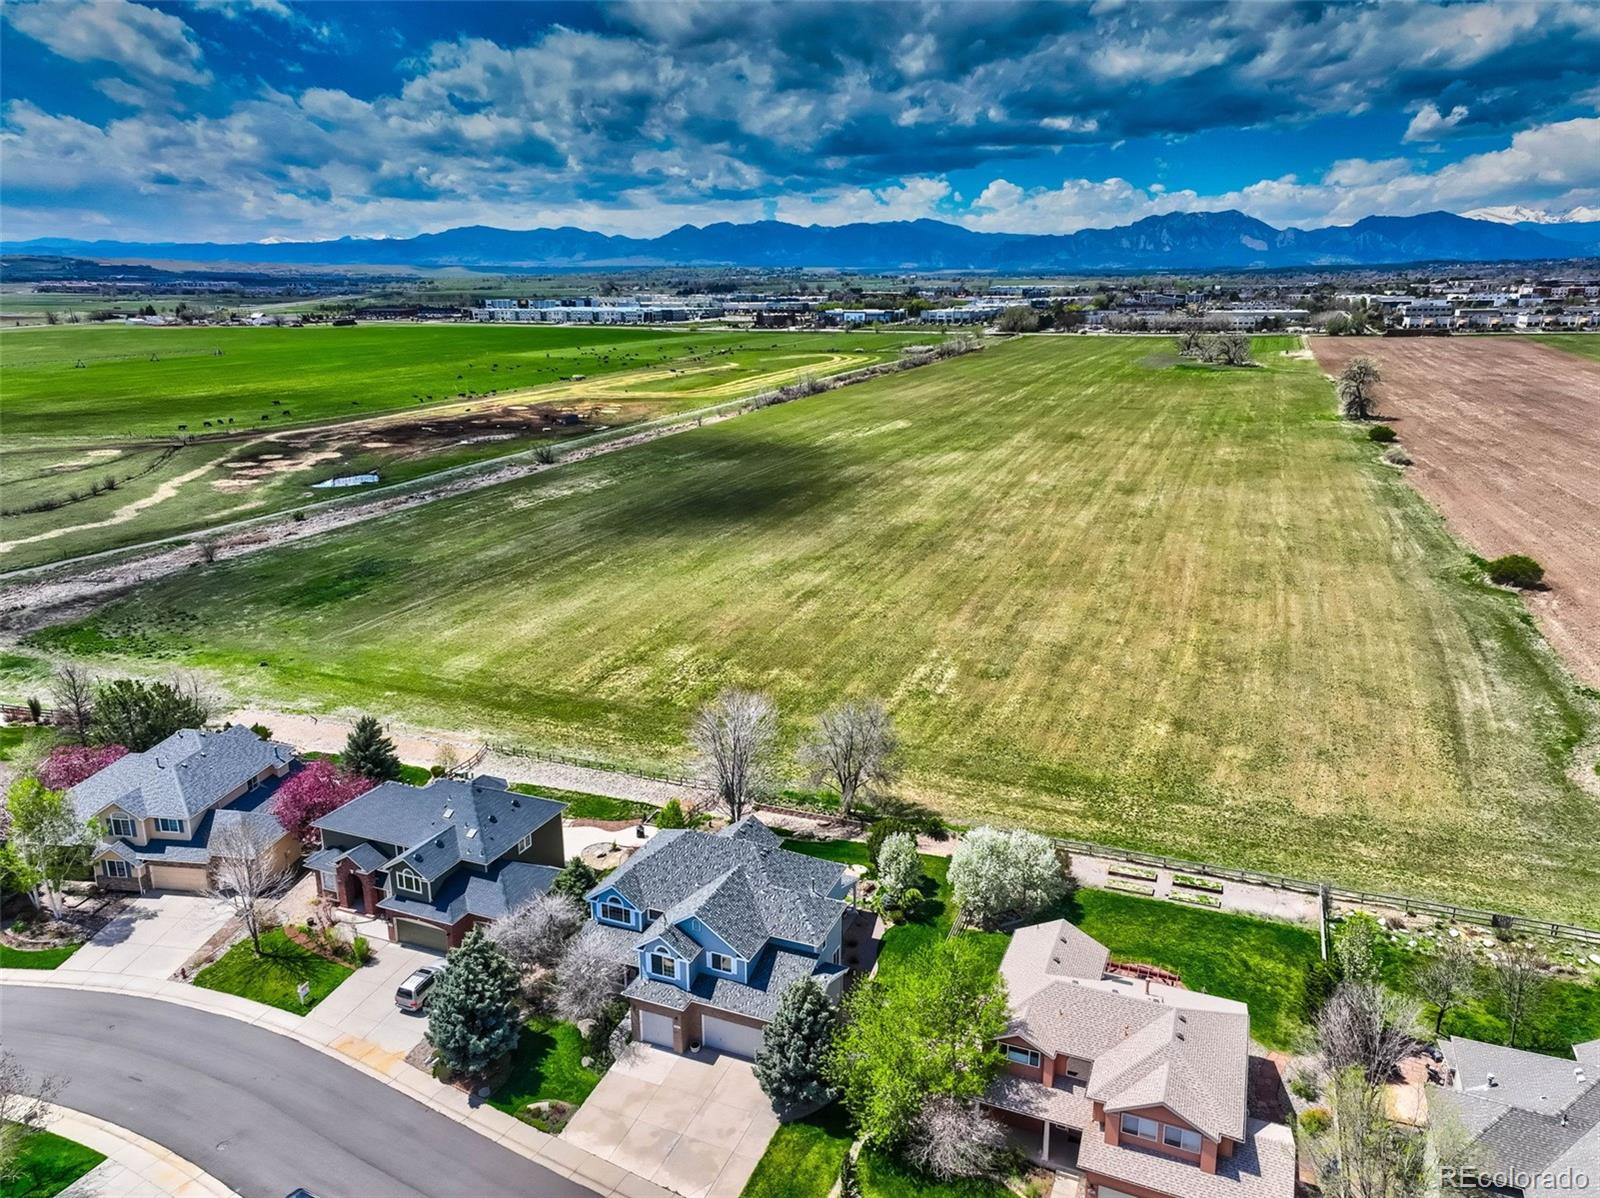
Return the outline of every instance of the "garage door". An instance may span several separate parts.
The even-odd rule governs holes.
[[[448,945],[448,935],[445,929],[424,922],[402,919],[397,919],[395,923],[396,941],[422,948],[446,952]]]
[[[671,1050],[674,1046],[673,1021],[671,1017],[662,1013],[640,1009],[640,1037],[643,1042],[654,1044]]]
[[[173,866],[151,865],[149,871],[149,887],[155,889],[189,892],[203,892],[207,886],[207,870],[200,866]]]
[[[761,1046],[763,1031],[762,1027],[746,1025],[707,1015],[702,1018],[702,1042],[705,1047],[748,1058],[753,1058]]]

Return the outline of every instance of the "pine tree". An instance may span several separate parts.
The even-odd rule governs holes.
[[[394,744],[384,733],[377,719],[369,715],[359,718],[348,736],[341,764],[347,769],[377,782],[397,779],[401,773],[401,766]]]
[[[586,863],[578,856],[573,856],[567,863],[552,882],[549,893],[567,897],[581,904],[585,903],[585,896],[601,879],[597,871]]]
[[[809,978],[794,984],[786,991],[775,1014],[764,1031],[762,1045],[755,1058],[754,1073],[780,1118],[802,1113],[825,1105],[835,1095],[822,1077],[823,1062],[830,1049],[837,1020],[837,1012],[820,987]]]
[[[450,955],[446,972],[439,978],[429,1003],[427,1039],[452,1073],[481,1076],[517,1047],[521,1031],[515,1001],[518,990],[518,971],[495,944],[475,927]]]

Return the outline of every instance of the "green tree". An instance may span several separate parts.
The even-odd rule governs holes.
[[[767,1024],[754,1064],[755,1076],[781,1119],[820,1108],[835,1096],[824,1076],[824,1066],[838,1022],[837,1010],[817,984],[808,977],[787,989],[772,1020]]]
[[[1007,1000],[1003,983],[976,943],[960,937],[940,942],[888,978],[877,976],[857,985],[845,1002],[843,1020],[825,1069],[869,1146],[887,1146],[902,1138],[930,1095],[945,1095],[960,1101],[974,1100],[984,1092],[1003,1064],[997,1041],[1007,1026]]]
[[[673,797],[660,810],[655,818],[655,824],[658,829],[682,829],[688,826],[688,819],[679,800]]]
[[[1027,305],[1016,305],[1005,308],[998,317],[997,326],[1000,331],[1012,333],[1035,332],[1041,327],[1040,315]]]
[[[585,902],[585,894],[599,882],[599,873],[577,856],[573,856],[552,882],[549,893],[568,897],[580,903]]]
[[[145,682],[133,679],[117,679],[99,683],[94,692],[91,739],[102,744],[122,744],[131,752],[145,752],[181,729],[203,727],[213,714],[210,702],[191,685],[180,682]]]
[[[34,777],[22,776],[13,783],[7,795],[7,811],[10,821],[8,852],[0,866],[13,884],[30,892],[37,908],[48,904],[54,916],[60,917],[62,888],[68,873],[80,862],[96,838],[96,830],[80,818],[65,792],[50,790]]]
[[[518,971],[496,945],[477,928],[473,928],[460,946],[450,953],[446,970],[437,983],[429,1007],[427,1040],[451,1072],[475,1077],[481,1076],[517,1047],[520,1031],[516,1002],[518,987]]]
[[[344,768],[377,782],[392,780],[400,777],[402,769],[394,744],[383,732],[381,726],[375,717],[368,715],[359,718],[348,736],[341,762]]]
[[[1350,982],[1363,983],[1377,983],[1380,979],[1379,947],[1383,938],[1382,928],[1374,917],[1364,912],[1357,912],[1344,917],[1335,933],[1333,943],[1333,955],[1343,979]]]

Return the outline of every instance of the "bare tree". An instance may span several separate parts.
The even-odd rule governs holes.
[[[690,729],[690,740],[697,754],[697,772],[718,803],[735,822],[743,817],[751,804],[775,788],[778,726],[776,706],[763,694],[729,687],[698,712]]]
[[[51,1116],[49,1108],[62,1087],[62,1080],[51,1077],[31,1078],[10,1052],[0,1050],[0,1183],[9,1183],[17,1177],[19,1150],[27,1140],[45,1129]]]
[[[924,1172],[942,1181],[994,1175],[1005,1143],[1004,1132],[1000,1125],[983,1114],[976,1105],[963,1102],[948,1095],[934,1095],[927,1099],[913,1121],[904,1148],[908,1161]]]
[[[568,942],[582,924],[585,912],[580,905],[561,895],[545,894],[536,896],[490,926],[488,936],[519,969],[525,972],[536,967],[552,967],[559,961]]]
[[[1471,950],[1455,940],[1444,946],[1415,976],[1414,985],[1418,993],[1437,1010],[1433,1034],[1436,1039],[1442,1032],[1442,1026],[1448,1014],[1473,992],[1476,982],[1476,971]]]
[[[1328,1085],[1329,1119],[1326,1128],[1300,1137],[1318,1172],[1323,1198],[1426,1198],[1437,1193],[1441,1169],[1446,1177],[1466,1180],[1472,1176],[1470,1139],[1458,1133],[1458,1125],[1442,1114],[1426,1133],[1395,1122],[1387,1110],[1383,1085],[1371,1082],[1354,1065],[1334,1075]]]
[[[257,823],[240,820],[228,824],[214,833],[211,845],[213,860],[208,891],[211,896],[226,903],[243,922],[255,952],[259,955],[264,908],[293,885],[295,870],[278,854],[277,845],[283,835]]]
[[[822,714],[818,719],[813,738],[801,749],[800,760],[810,770],[813,783],[825,782],[839,792],[841,813],[850,814],[857,796],[892,786],[900,774],[899,744],[891,716],[881,701],[874,700],[848,701]]]
[[[87,742],[93,711],[93,697],[97,683],[95,678],[86,668],[73,664],[64,664],[57,669],[53,680],[52,693],[56,709],[56,723],[70,739],[79,744]]]
[[[616,958],[593,943],[585,943],[581,938],[570,943],[562,959],[556,975],[556,1006],[563,1018],[575,1023],[592,1021],[601,1017],[620,993],[626,981],[625,968]]]
[[[1375,1086],[1386,1082],[1402,1059],[1414,1048],[1414,1032],[1419,1014],[1416,1003],[1393,994],[1378,983],[1342,982],[1317,1016],[1316,1035],[1325,1068],[1332,1075],[1354,1067]]]
[[[1382,380],[1377,364],[1371,359],[1363,356],[1352,359],[1341,373],[1336,386],[1340,414],[1348,419],[1365,421],[1373,418],[1376,412],[1376,384]]]
[[[1522,943],[1513,943],[1508,945],[1494,962],[1494,988],[1508,1027],[1508,1045],[1515,1047],[1519,1030],[1527,1014],[1537,1002],[1546,987],[1544,967],[1537,953]]]

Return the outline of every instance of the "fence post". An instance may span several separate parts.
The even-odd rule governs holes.
[[[1329,959],[1329,938],[1328,925],[1331,907],[1330,886],[1326,883],[1322,883],[1319,888],[1318,896],[1319,900],[1319,941],[1321,960],[1325,962]]]

